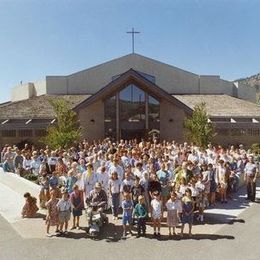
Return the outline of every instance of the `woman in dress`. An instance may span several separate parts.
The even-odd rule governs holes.
[[[177,195],[176,193],[172,191],[170,194],[170,198],[167,202],[166,204],[167,212],[167,222],[169,229],[169,237],[170,237],[173,235],[171,234],[176,235],[175,231],[175,227],[177,227],[179,222],[179,216],[177,215],[181,214],[182,210],[181,200],[177,199]],[[173,229],[173,233],[171,233],[171,229]]]
[[[227,203],[227,199],[226,194],[228,185],[227,180],[227,168],[225,167],[224,160],[219,160],[219,162],[216,170],[218,182],[219,190],[221,201],[221,203]]]
[[[51,236],[50,232],[49,234],[50,226],[56,226],[56,231],[58,234],[59,230],[58,231],[59,224],[59,220],[57,204],[59,201],[59,200],[56,196],[56,191],[54,190],[53,189],[50,193],[51,198],[50,199],[46,204],[46,206],[48,210],[46,218],[46,222],[47,228],[46,226],[47,236],[50,237],[52,237]]]
[[[183,237],[183,233],[184,227],[186,223],[189,224],[189,237],[193,236],[192,235],[191,231],[192,229],[193,219],[194,203],[192,197],[192,193],[190,189],[188,188],[187,188],[184,196],[182,199],[182,218],[181,237]]]
[[[80,217],[82,214],[82,210],[84,209],[84,205],[83,192],[80,190],[79,189],[78,185],[74,185],[73,187],[73,191],[70,196],[71,202],[73,207],[72,211],[73,217],[73,225],[71,229],[76,229],[74,228],[80,229],[79,223]]]

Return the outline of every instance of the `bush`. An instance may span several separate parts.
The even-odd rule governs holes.
[[[30,181],[37,183],[38,181],[38,177],[31,173],[27,173],[23,175],[22,176],[22,177]]]

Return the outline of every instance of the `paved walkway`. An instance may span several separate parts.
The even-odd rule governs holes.
[[[33,196],[38,197],[39,191],[39,186],[12,173],[4,173],[0,167],[0,192],[3,202],[0,206],[0,213],[12,226],[19,234],[22,238],[45,238],[45,227],[43,218],[46,213],[45,210],[40,210],[38,218],[30,219],[23,219],[20,214],[24,201],[23,194],[26,192],[30,192]],[[203,235],[212,235],[218,232],[222,228],[224,224],[233,224],[236,222],[243,222],[243,219],[240,219],[239,215],[248,208],[252,204],[245,201],[245,187],[241,187],[237,193],[233,195],[233,200],[229,200],[227,204],[220,204],[219,202],[215,208],[208,208],[205,213],[206,224],[202,225],[194,225],[192,232],[198,236]],[[121,220],[113,221],[110,215],[110,222],[104,231],[104,237],[115,239],[120,239],[122,232]],[[86,236],[85,230],[74,231],[69,233],[72,238],[80,238]],[[161,233],[166,236],[169,232],[164,221]],[[85,226],[86,222],[84,215],[81,219],[81,225]],[[257,197],[260,198],[260,189],[258,184],[257,191]],[[152,234],[152,228],[148,226],[147,233]]]

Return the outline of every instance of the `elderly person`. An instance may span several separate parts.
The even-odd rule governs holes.
[[[98,210],[101,214],[105,208],[107,204],[107,197],[106,192],[102,189],[102,185],[101,184],[97,182],[94,187],[94,188],[89,194],[86,199],[86,203],[88,207],[87,210],[87,214],[89,218],[88,226],[90,226],[92,223],[93,210]]]

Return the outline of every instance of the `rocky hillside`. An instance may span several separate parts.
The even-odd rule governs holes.
[[[257,103],[260,104],[260,73],[257,74],[246,78],[240,78],[242,79],[235,80],[235,82],[239,82],[245,84],[249,86],[256,87],[257,94],[256,97]]]
[[[258,92],[260,89],[260,73],[257,74],[246,78],[242,78],[234,81],[237,82],[237,81],[250,86],[255,86],[257,89]]]

